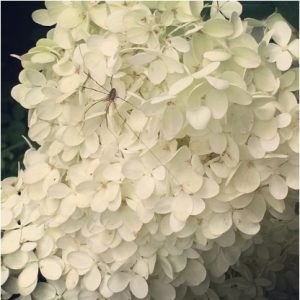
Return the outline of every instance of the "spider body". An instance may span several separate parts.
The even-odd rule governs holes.
[[[110,102],[114,102],[114,101],[117,97],[117,93],[115,88],[112,88],[109,93],[108,95],[108,99]]]

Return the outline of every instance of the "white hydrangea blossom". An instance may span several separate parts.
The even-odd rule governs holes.
[[[294,92],[298,91],[298,69],[290,67],[297,59],[299,40],[295,38],[289,25],[277,13],[262,22],[241,19],[242,5],[237,2],[213,2],[208,21],[199,16],[205,5],[201,2],[46,2],[46,8],[33,13],[33,18],[38,24],[55,27],[27,53],[19,57],[24,68],[19,77],[21,83],[12,89],[13,98],[28,110],[29,138],[41,146],[37,149],[30,148],[25,154],[24,167],[15,178],[8,178],[3,181],[2,208],[2,298],[7,299],[14,294],[20,294],[19,299],[101,299],[116,300],[143,299],[147,300],[217,299],[231,287],[224,275],[231,266],[239,263],[240,255],[247,262],[247,253],[265,231],[272,230],[271,222],[263,218],[268,211],[278,219],[294,203],[286,198],[289,189],[298,190],[298,105]],[[268,279],[255,282],[255,291],[265,286]],[[256,28],[264,33],[261,39],[255,35]]]

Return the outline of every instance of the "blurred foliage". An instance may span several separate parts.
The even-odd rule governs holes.
[[[45,36],[49,28],[43,27],[33,22],[30,17],[32,12],[37,9],[43,8],[43,2],[39,1],[35,2],[31,1],[27,2],[16,1],[12,2],[1,2],[2,26],[2,53],[1,58],[2,64],[1,69],[2,75],[1,110],[2,122],[1,120],[2,132],[1,157],[1,177],[16,176],[18,162],[22,163],[24,152],[29,148],[22,136],[23,135],[27,136],[27,111],[12,99],[10,95],[11,88],[18,83],[17,77],[21,69],[20,64],[17,60],[10,57],[9,53],[16,53],[20,54],[24,53],[34,46],[37,40]],[[281,13],[294,28],[299,30],[299,1],[242,1],[243,9],[242,18],[250,17],[258,19],[263,19],[275,12]],[[16,26],[15,19],[21,26]],[[10,36],[14,36],[13,40]]]

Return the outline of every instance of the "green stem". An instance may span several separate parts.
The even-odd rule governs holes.
[[[18,148],[26,143],[25,142],[23,139],[22,141],[11,146],[10,146],[7,148],[3,150],[2,149],[2,153],[5,153],[17,148]]]

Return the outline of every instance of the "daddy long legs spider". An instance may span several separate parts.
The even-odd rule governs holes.
[[[113,136],[117,139],[113,132],[110,130],[108,122],[108,115],[110,107],[113,106],[114,110],[123,123],[121,124],[127,127],[127,128],[135,137],[146,149],[152,156],[160,166],[162,166],[173,179],[177,186],[181,184],[179,182],[170,170],[162,161],[158,155],[146,143],[134,129],[126,120],[119,111],[116,102],[117,99],[119,99],[123,102],[128,104],[131,108],[131,112],[133,109],[143,113],[141,109],[138,108],[127,99],[118,95],[117,88],[113,86],[113,76],[111,76],[109,84],[109,89],[101,84],[87,72],[83,71],[87,78],[83,84],[82,88],[88,90],[104,95],[104,98],[97,101],[88,107],[84,114],[84,118],[86,121],[86,116],[87,112],[97,104],[101,102],[105,103],[105,111],[104,113],[106,122],[106,126]],[[94,83],[95,87],[86,86],[87,79]],[[79,49],[83,60],[83,56],[79,45]]]

